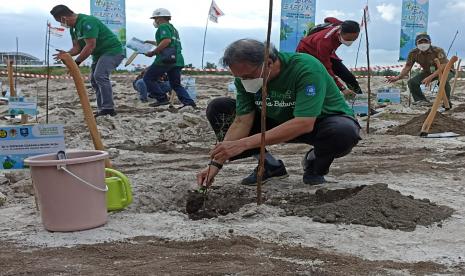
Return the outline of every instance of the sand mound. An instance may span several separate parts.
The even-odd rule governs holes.
[[[361,224],[368,226],[379,226],[389,229],[397,229],[405,231],[414,231],[417,225],[428,226],[446,219],[453,213],[453,209],[446,206],[441,206],[431,202],[427,199],[416,199],[412,196],[406,196],[397,191],[388,188],[388,184],[377,184],[368,186],[359,186],[354,188],[330,190],[324,188],[317,190],[315,194],[308,192],[291,192],[285,195],[272,196],[268,193],[269,199],[264,203],[283,209],[286,216],[304,216],[313,217],[314,221],[325,223]],[[216,190],[212,190],[208,196],[208,200],[204,201],[205,197],[195,193],[190,193],[187,200],[186,210],[190,218],[195,220],[205,218],[211,218],[237,212],[242,206],[254,202],[254,190],[241,187],[234,189],[223,187]]]
[[[436,116],[430,129],[429,133],[454,132],[465,136],[465,123],[458,119],[437,112]],[[423,114],[412,119],[406,123],[389,130],[386,134],[397,135],[411,135],[416,136],[420,134],[422,126],[429,113],[429,110],[427,113]]]

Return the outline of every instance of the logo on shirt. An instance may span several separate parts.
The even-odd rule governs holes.
[[[308,96],[315,96],[316,94],[316,89],[314,84],[310,84],[312,85],[308,85],[305,89],[305,94]]]
[[[88,31],[92,29],[92,26],[90,25],[85,25],[86,30]]]

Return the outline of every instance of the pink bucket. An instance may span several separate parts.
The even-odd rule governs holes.
[[[105,167],[104,160],[109,157],[108,152],[92,150],[84,150],[82,151],[73,151],[67,152],[67,159],[58,160],[56,154],[47,154],[30,157],[24,160],[30,167],[33,184],[39,203],[42,221],[45,228],[50,231],[61,231],[61,232],[82,230],[94,228],[105,224],[107,220],[106,193],[107,189],[105,182]]]

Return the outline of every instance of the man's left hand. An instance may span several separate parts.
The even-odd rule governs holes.
[[[215,147],[210,153],[211,158],[215,160],[217,160],[223,163],[231,158],[240,154],[246,150],[245,143],[239,140],[237,141],[224,141],[220,143],[218,143]]]
[[[423,78],[422,84],[426,85],[424,86],[429,86],[431,83],[433,79],[434,78],[432,78],[429,76],[427,77],[424,79]]]

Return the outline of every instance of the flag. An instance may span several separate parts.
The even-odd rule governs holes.
[[[48,23],[48,27],[50,31],[50,34],[55,36],[58,37],[62,37],[65,31],[65,28],[61,27],[54,27],[50,25],[52,24]]]
[[[218,23],[218,17],[223,16],[224,14],[219,8],[217,5],[214,0],[212,0],[212,1],[209,12],[209,20],[213,22]]]

